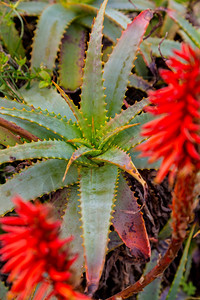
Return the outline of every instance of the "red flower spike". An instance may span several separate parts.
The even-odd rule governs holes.
[[[168,86],[156,91],[149,92],[150,101],[154,106],[147,107],[145,110],[154,115],[159,117],[143,126],[143,130],[142,135],[150,138],[137,148],[142,151],[141,156],[145,156],[150,157],[149,162],[153,162],[158,159],[163,158],[161,167],[156,178],[157,182],[161,182],[171,169],[169,180],[172,184],[175,175],[179,170],[185,174],[190,173],[193,169],[200,168],[200,109],[200,49],[193,50],[189,45],[183,44],[181,50],[174,51],[175,56],[170,58],[167,62],[168,66],[173,70],[161,70],[160,73],[162,77],[168,85]]]
[[[8,299],[24,300],[31,296],[38,284],[39,287],[33,299],[37,300],[42,299],[45,295],[45,299],[50,299],[54,296],[61,300],[79,300],[81,299],[88,300],[88,297],[74,291],[72,287],[67,283],[71,276],[70,267],[75,261],[77,256],[69,257],[69,244],[73,238],[72,236],[61,241],[59,234],[61,222],[54,219],[53,214],[53,207],[47,204],[42,204],[38,202],[35,205],[29,202],[25,202],[18,196],[12,199],[16,206],[17,217],[4,217],[0,219],[0,224],[2,224],[2,229],[8,233],[0,235],[0,240],[2,248],[0,250],[1,260],[8,260],[0,271],[3,273],[9,273],[8,281],[12,283],[12,287],[7,296]]]

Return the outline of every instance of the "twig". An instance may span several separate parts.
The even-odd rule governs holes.
[[[153,13],[156,14],[158,17],[158,22],[152,29],[149,33],[148,35],[143,38],[143,42],[145,40],[153,34],[151,33],[154,33],[158,28],[162,26],[163,22],[163,18],[160,12],[158,10]]]
[[[25,138],[30,141],[34,141],[36,142],[41,139],[38,138],[38,137],[33,134],[32,134],[28,131],[15,124],[0,117],[0,126],[1,126],[10,130],[13,132],[14,132]]]
[[[125,299],[143,290],[143,288],[152,282],[153,280],[162,275],[165,270],[171,263],[175,258],[185,239],[187,232],[188,223],[193,220],[193,214],[195,194],[194,189],[197,178],[198,169],[194,167],[190,173],[178,172],[174,189],[173,193],[172,206],[172,237],[171,242],[165,254],[159,261],[155,267],[148,273],[140,278],[137,282],[115,295],[106,300],[114,300]]]
[[[167,31],[164,37],[163,37],[158,46],[158,49],[162,59],[164,60],[162,61],[166,61],[168,59],[164,57],[162,53],[160,47],[161,49],[161,45],[167,37],[168,33]]]
[[[156,278],[162,275],[165,270],[170,264],[173,261],[182,245],[184,238],[180,238],[178,239],[172,239],[171,244],[170,244],[168,249],[164,256],[163,256],[155,267],[148,273],[144,276],[143,276],[135,283],[124,290],[105,300],[114,300],[125,299],[143,290],[143,288],[149,284]]]

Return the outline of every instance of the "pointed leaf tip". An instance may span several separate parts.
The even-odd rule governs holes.
[[[83,116],[87,119],[87,123],[91,126],[92,130],[88,129],[85,133],[86,136],[89,140],[94,142],[94,138],[96,134],[96,132],[100,127],[100,126],[105,124],[106,118],[105,101],[103,85],[102,62],[102,52],[101,54],[102,46],[102,39],[103,23],[105,11],[107,0],[105,0],[101,6],[98,13],[93,25],[87,52],[86,55],[86,61],[84,71],[82,90],[81,101],[81,111],[83,112]]]
[[[150,10],[145,10],[138,15],[127,27],[123,32],[121,36],[113,50],[105,66],[103,76],[105,80],[104,85],[106,88],[106,93],[107,111],[108,109],[107,116],[110,117],[114,117],[116,113],[120,113],[123,102],[124,97],[127,87],[130,73],[133,66],[134,61],[136,58],[136,54],[142,41],[148,25],[149,25],[149,22],[153,16],[153,12]]]

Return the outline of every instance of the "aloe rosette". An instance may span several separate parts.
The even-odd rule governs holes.
[[[128,151],[143,141],[140,131],[141,126],[151,118],[148,114],[143,112],[143,108],[149,104],[146,98],[122,111],[122,107],[129,78],[137,52],[153,13],[149,10],[145,10],[134,19],[123,32],[103,69],[101,56],[103,22],[107,0],[105,0],[102,5],[94,22],[86,55],[80,107],[79,109],[57,84],[55,84],[60,93],[60,95],[50,88],[48,96],[44,95],[24,99],[26,103],[21,103],[0,98],[0,114],[7,122],[12,122],[30,132],[34,135],[36,141],[26,142],[10,147],[0,151],[0,163],[35,159],[33,163],[10,178],[0,186],[1,200],[1,214],[12,209],[11,198],[16,192],[27,201],[49,193],[53,191],[61,190],[55,205],[63,217],[62,233],[67,236],[71,234],[76,237],[71,243],[73,250],[80,253],[79,257],[76,263],[78,275],[82,273],[83,257],[82,252],[84,252],[85,267],[88,286],[88,293],[92,294],[97,289],[104,263],[111,223],[135,256],[139,254],[145,261],[150,255],[150,246],[140,208],[124,177],[125,171],[141,183],[146,196],[147,186],[134,164]],[[37,107],[39,102],[43,108]]]

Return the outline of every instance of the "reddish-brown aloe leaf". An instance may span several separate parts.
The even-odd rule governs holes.
[[[114,227],[120,237],[126,245],[130,250],[131,254],[137,259],[146,261],[150,258],[151,252],[149,241],[141,211],[136,199],[122,175],[120,175],[119,180],[118,194],[117,195],[115,211],[113,215],[114,217],[112,221]]]
[[[142,12],[128,25],[126,29],[122,34],[111,54],[104,68],[104,75],[103,73],[105,91],[107,104],[106,108],[108,117],[115,117],[115,113],[119,114],[123,103],[124,95],[126,91],[128,83],[129,76],[133,67],[133,64],[136,58],[136,54],[143,39],[143,37],[149,24],[149,23],[153,16],[153,11],[147,10]]]
[[[70,25],[62,41],[60,56],[61,60],[60,67],[60,83],[65,89],[70,90],[75,90],[80,87],[82,81],[83,71],[82,70],[84,66],[84,60],[86,44],[86,31],[83,27],[76,23]]]

